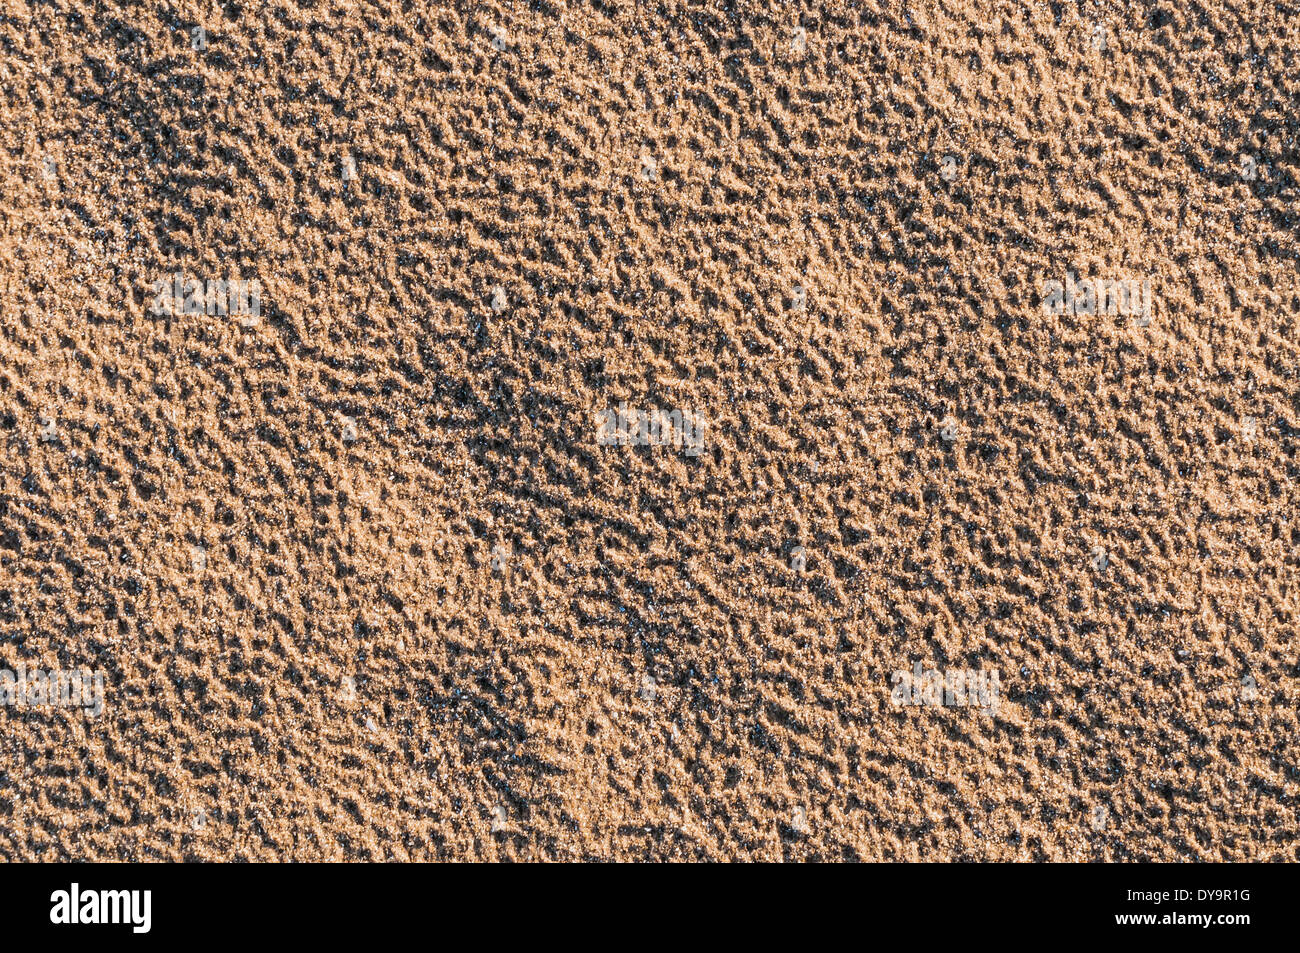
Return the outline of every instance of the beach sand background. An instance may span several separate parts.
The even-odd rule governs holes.
[[[0,858],[13,859],[1300,860],[1297,733],[1298,178],[1300,19],[1282,3],[489,3],[5,1],[0,28],[0,667],[93,668],[105,674],[104,710],[0,708]],[[1043,284],[1070,275],[1151,282],[1151,319],[1044,312]],[[154,282],[174,276],[259,281],[261,318],[152,313]],[[706,449],[597,444],[597,413],[621,405],[698,413]],[[893,704],[892,677],[915,666],[999,673],[997,707]]]

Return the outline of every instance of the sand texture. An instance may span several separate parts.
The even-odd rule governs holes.
[[[0,706],[0,858],[8,860],[1299,860],[1300,262],[1300,13],[1286,3],[711,2],[131,2],[3,0],[0,54],[0,668],[91,669],[103,674],[103,712],[36,704]],[[155,282],[257,281],[258,315],[157,308]],[[921,670],[997,673],[995,695],[978,704],[895,697],[897,675]],[[601,412],[623,408],[686,412],[699,443],[602,439]],[[1148,284],[1149,309],[1050,308],[1045,288],[1094,278]]]

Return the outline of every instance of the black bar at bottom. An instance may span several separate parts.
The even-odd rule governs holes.
[[[1295,874],[1283,865],[1084,865],[866,865],[839,870],[648,868],[531,870],[522,867],[354,865],[220,865],[138,866],[98,865],[0,866],[9,943],[28,935],[73,939],[113,936],[128,943],[176,939],[286,941],[400,938],[460,924],[463,930],[486,929],[493,945],[513,935],[533,940],[581,935],[600,924],[664,940],[688,924],[693,943],[713,932],[734,942],[738,934],[790,927],[806,935],[851,929],[864,938],[913,931],[919,941],[932,929],[969,935],[970,928],[1038,931],[1048,929],[1072,938],[1137,936],[1183,940],[1193,932],[1208,939],[1236,941],[1265,925],[1279,931],[1288,921],[1281,908]]]

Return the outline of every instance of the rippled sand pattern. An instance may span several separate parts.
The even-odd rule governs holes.
[[[0,857],[8,859],[1300,860],[1298,587],[1300,18],[1286,3],[711,3],[161,3],[5,0],[0,28],[0,667],[93,668],[105,674],[104,710],[0,708]],[[705,423],[704,450],[598,444],[597,414],[620,406],[694,410]],[[154,282],[174,276],[260,281],[261,319],[154,313]],[[892,675],[915,665],[1000,673],[997,707],[894,705]],[[1151,282],[1151,318],[1045,312],[1043,286],[1068,275]]]

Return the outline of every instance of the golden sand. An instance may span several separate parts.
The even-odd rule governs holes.
[[[101,671],[104,711],[15,703],[0,709],[0,857],[7,859],[1297,860],[1297,720],[1298,156],[1300,27],[1275,4],[741,3],[171,3],[7,2],[0,23],[0,666]],[[158,312],[155,287],[188,282],[257,281],[257,314]],[[598,415],[623,409],[702,421],[702,451],[688,454],[679,426],[598,441]],[[998,673],[996,698],[923,697],[929,672]],[[1087,307],[1083,281],[1149,283],[1150,309]],[[1048,281],[1079,290],[1069,307],[1044,308]],[[920,663],[917,695],[894,693]]]

